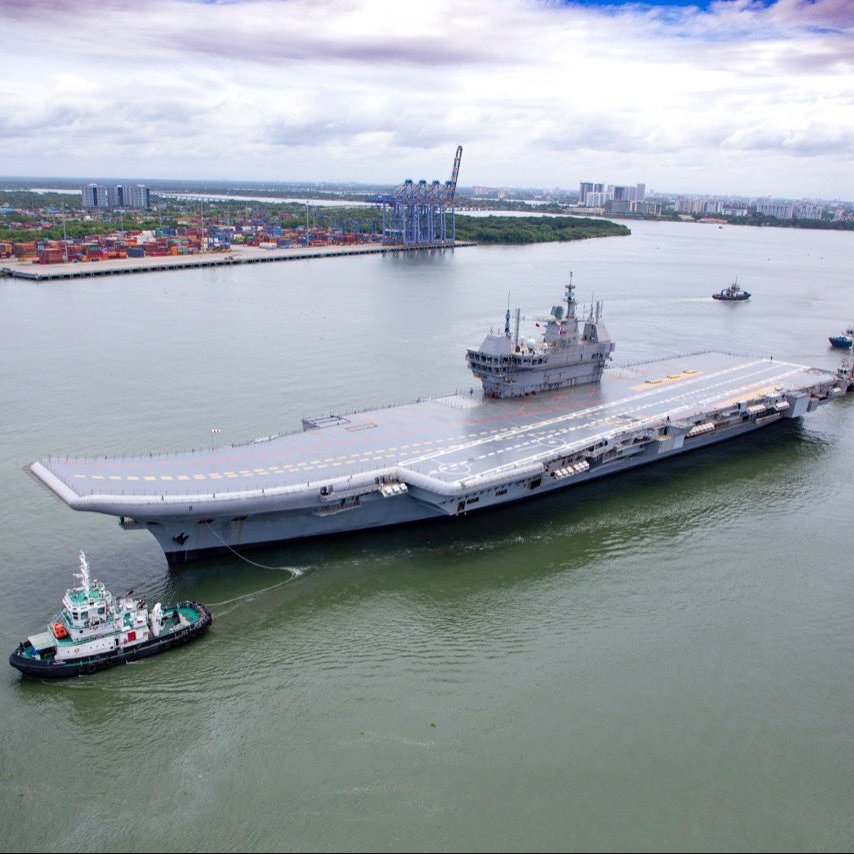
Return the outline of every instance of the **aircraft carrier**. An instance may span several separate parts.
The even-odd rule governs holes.
[[[799,418],[847,391],[851,377],[774,359],[705,352],[601,371],[614,347],[601,322],[601,306],[592,307],[587,320],[576,320],[572,286],[567,287],[567,310],[555,305],[539,341],[519,339],[518,311],[515,338],[511,335],[509,309],[504,335],[491,335],[466,355],[473,373],[483,381],[483,389],[377,410],[305,420],[301,431],[210,450],[115,458],[52,457],[33,464],[30,471],[72,508],[118,516],[123,529],[147,529],[157,539],[171,564],[219,551],[464,514],[558,490],[745,434],[786,418]]]

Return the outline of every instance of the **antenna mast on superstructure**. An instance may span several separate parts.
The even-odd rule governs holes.
[[[570,271],[570,279],[569,283],[566,287],[567,317],[575,317],[576,302],[574,292],[575,288],[572,282],[574,272]]]
[[[89,566],[84,553],[81,549],[79,552],[79,572],[75,575],[81,580],[84,590],[88,593],[90,583]]]

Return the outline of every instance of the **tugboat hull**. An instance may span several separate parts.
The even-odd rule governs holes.
[[[212,615],[206,606],[198,602],[181,602],[180,607],[190,607],[198,613],[199,619],[193,623],[129,648],[100,655],[71,660],[49,661],[35,659],[26,654],[26,647],[23,642],[10,656],[9,663],[25,675],[44,678],[66,678],[93,674],[111,667],[147,658],[185,644],[203,634],[212,625]]]

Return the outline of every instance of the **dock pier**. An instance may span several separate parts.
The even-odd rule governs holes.
[[[241,247],[226,253],[209,253],[181,256],[151,256],[143,258],[114,259],[94,262],[75,262],[55,264],[12,263],[0,268],[0,273],[10,277],[34,281],[73,279],[208,267],[227,267],[245,264],[303,260],[344,256],[393,253],[426,250],[462,248],[477,245],[472,241],[459,241],[412,245],[395,245],[367,244],[275,249],[271,250],[252,247]]]

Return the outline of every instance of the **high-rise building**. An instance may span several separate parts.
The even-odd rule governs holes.
[[[92,183],[87,185],[82,188],[82,205],[83,209],[98,210],[110,209],[110,201],[108,187]]]
[[[82,205],[84,209],[100,210],[123,209],[150,209],[150,189],[144,185],[114,185],[110,186],[98,185],[93,183],[82,188]]]
[[[792,219],[794,214],[794,205],[785,203],[767,202],[759,202],[756,206],[757,213],[762,215],[774,217],[778,219]]]
[[[134,186],[127,186],[123,187],[123,206],[126,208],[141,209],[146,210],[150,209],[150,191],[148,187],[144,185],[136,185]]]
[[[588,200],[589,195],[592,193],[604,193],[604,184],[591,182],[581,182],[579,193],[579,206],[594,206]]]
[[[793,215],[799,219],[809,219],[816,220],[821,219],[823,211],[822,207],[820,206],[805,203],[796,206]]]
[[[628,201],[633,202],[644,201],[645,197],[645,184],[638,184],[634,186],[623,185],[609,186],[610,198],[616,201]]]

